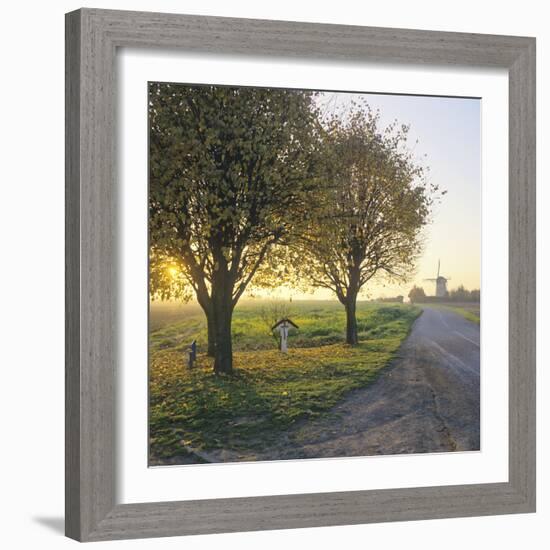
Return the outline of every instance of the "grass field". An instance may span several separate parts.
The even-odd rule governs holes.
[[[462,316],[466,319],[476,324],[480,325],[480,306],[479,302],[475,302],[471,303],[467,302],[461,303],[456,303],[451,302],[447,303],[436,304],[430,303],[430,307],[433,307],[445,309],[452,311]]]
[[[289,338],[289,354],[280,354],[261,314],[261,302],[247,301],[235,310],[233,326],[234,362],[235,376],[214,376],[210,357],[205,356],[206,340],[205,320],[199,308],[193,306],[152,308],[150,318],[150,457],[153,464],[177,457],[185,458],[197,451],[216,449],[261,449],[267,447],[298,420],[317,417],[332,407],[350,390],[368,385],[392,358],[421,310],[413,306],[392,304],[359,303],[357,313],[360,343],[356,348],[344,344],[345,318],[343,306],[335,302],[305,301],[292,303],[291,319],[300,327]],[[199,352],[197,363],[193,369],[187,369],[185,350],[193,339],[197,339]]]

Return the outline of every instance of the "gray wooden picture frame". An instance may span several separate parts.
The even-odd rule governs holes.
[[[84,9],[66,15],[66,535],[84,541],[336,525],[531,512],[535,511],[535,38],[223,18],[167,14]],[[506,68],[509,72],[509,481],[500,483],[187,501],[132,504],[115,503],[115,383],[117,350],[115,276],[116,257],[115,82],[115,55],[118,47],[168,48],[199,52],[356,61],[396,62]]]

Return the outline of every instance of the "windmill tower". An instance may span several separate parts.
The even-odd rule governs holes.
[[[426,281],[435,282],[435,296],[441,298],[447,297],[448,295],[447,287],[447,283],[450,279],[440,275],[440,260],[438,260],[438,265],[437,274],[436,278],[426,279]]]

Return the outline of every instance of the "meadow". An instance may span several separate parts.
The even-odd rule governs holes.
[[[442,303],[429,303],[430,307],[434,307],[448,310],[458,314],[470,321],[478,325],[480,324],[480,302],[444,302]]]
[[[206,327],[204,315],[198,306],[192,304],[183,306],[171,305],[152,306],[150,313],[150,464],[201,462],[205,452],[214,449],[246,450],[267,448],[295,423],[325,414],[350,391],[368,385],[393,358],[421,310],[411,305],[364,302],[358,302],[357,313],[360,344],[352,347],[345,344],[345,309],[335,301],[296,301],[289,305],[288,315],[300,327],[289,336],[289,354],[278,352],[277,341],[269,331],[269,303],[258,300],[246,300],[236,308],[232,326],[235,374],[231,376],[215,375],[212,370],[212,359],[206,355]],[[187,348],[194,339],[198,345],[198,358],[192,370],[187,367]]]

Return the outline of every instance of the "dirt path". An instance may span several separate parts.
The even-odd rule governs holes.
[[[299,423],[283,437],[275,447],[260,453],[236,453],[232,451],[221,451],[206,454],[203,458],[209,461],[275,460],[286,459],[454,451],[479,450],[480,446],[480,361],[479,356],[480,334],[479,327],[453,312],[426,307],[413,326],[411,333],[401,348],[398,356],[373,384],[363,389],[354,391],[328,414],[317,420]]]

